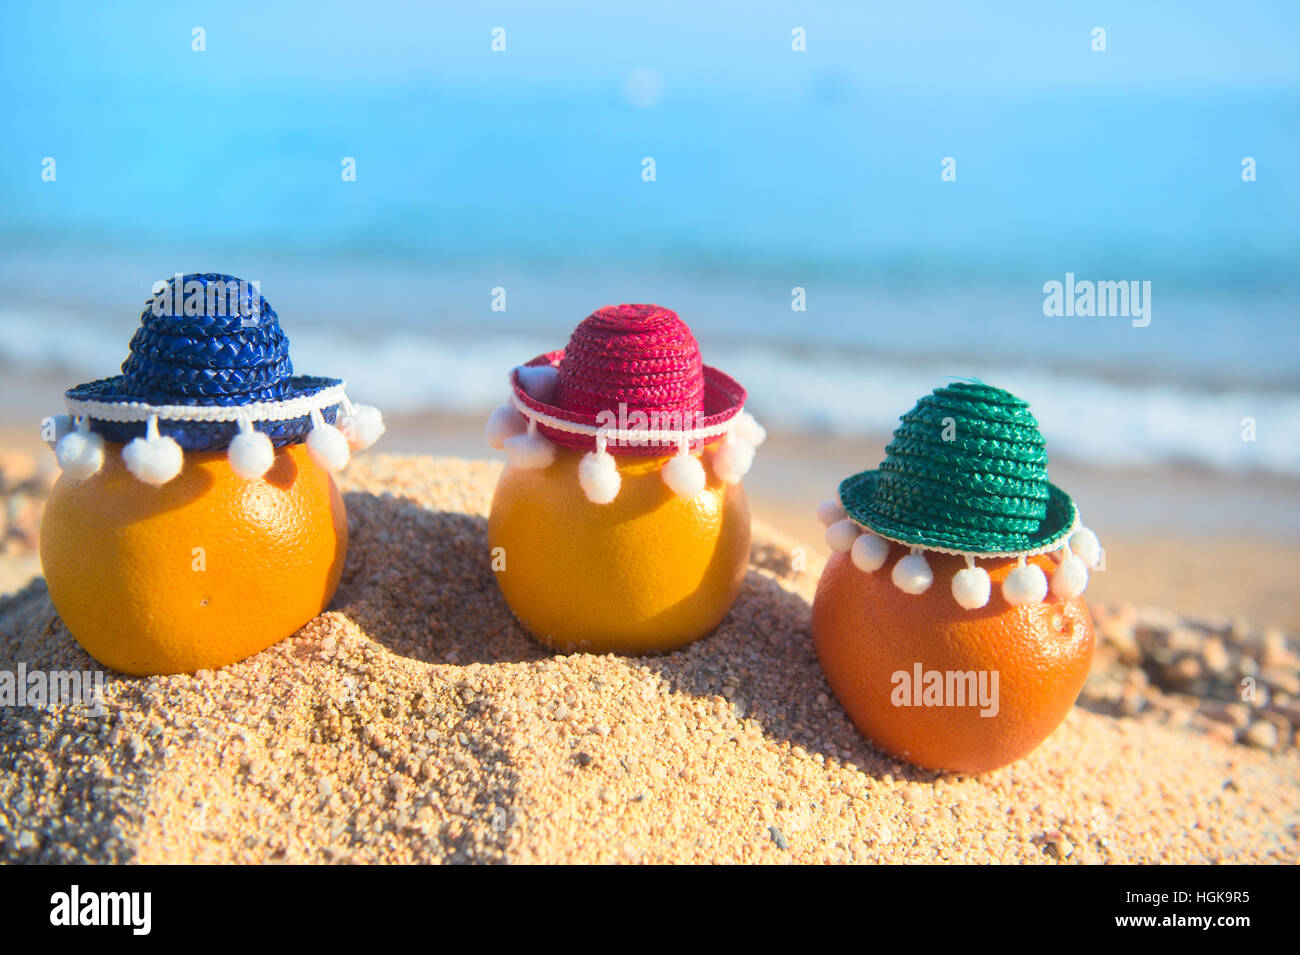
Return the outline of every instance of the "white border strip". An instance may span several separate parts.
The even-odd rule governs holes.
[[[849,519],[865,533],[871,534],[906,548],[918,548],[925,551],[979,559],[997,559],[1034,556],[1055,552],[1068,547],[1070,537],[1082,526],[1077,506],[1069,530],[1060,540],[1053,544],[1026,551],[988,553],[953,549],[919,544],[905,541],[885,535],[850,517]],[[842,500],[839,505],[843,507]]]
[[[75,417],[87,416],[95,420],[127,423],[132,422],[144,422],[155,416],[162,421],[199,422],[234,422],[244,418],[252,422],[290,420],[308,416],[313,411],[321,410],[345,402],[345,382],[327,387],[312,395],[299,397],[277,402],[258,402],[242,405],[153,405],[140,401],[119,403],[67,398],[66,402],[69,414]]]
[[[592,437],[603,434],[611,445],[634,446],[656,444],[678,445],[683,441],[705,440],[726,434],[733,429],[739,416],[744,411],[743,406],[727,421],[709,427],[681,431],[638,429],[619,430],[575,423],[532,409],[521,400],[512,387],[510,397],[512,405],[527,418],[541,425],[563,432]]]

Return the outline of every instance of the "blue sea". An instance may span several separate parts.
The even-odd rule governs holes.
[[[289,334],[299,371],[346,376],[355,395],[391,411],[484,411],[501,400],[509,367],[563,343],[580,318],[607,302],[652,301],[677,309],[699,337],[707,359],[746,383],[757,416],[774,428],[851,436],[886,435],[917,397],[950,377],[975,377],[1016,390],[1032,403],[1054,454],[1103,467],[1187,464],[1222,471],[1300,476],[1300,84],[1278,51],[1295,38],[1295,14],[1279,6],[1233,47],[1234,27],[1150,52],[1169,32],[1157,17],[1110,9],[1111,52],[1087,50],[1088,21],[1040,12],[995,23],[890,12],[891,46],[855,8],[816,15],[806,55],[789,50],[791,12],[759,3],[738,28],[711,10],[691,29],[654,21],[511,8],[478,17],[463,11],[401,30],[402,8],[381,4],[389,26],[361,23],[327,3],[309,24],[272,12],[102,10],[88,4],[58,23],[38,11],[6,12],[0,147],[0,371],[13,381],[46,372],[76,381],[115,373],[152,284],[179,271],[223,271],[259,281]],[[1150,282],[1149,325],[1121,317],[1044,315],[1045,282]],[[511,47],[495,55],[488,45],[493,16],[508,24]],[[192,50],[191,24],[205,24],[206,50]]]

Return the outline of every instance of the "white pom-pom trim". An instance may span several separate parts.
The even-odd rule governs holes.
[[[535,366],[518,366],[516,370],[517,378],[520,386],[526,394],[538,401],[549,404],[553,398],[558,376],[558,369],[551,365],[539,365]]]
[[[846,510],[838,500],[830,499],[821,503],[817,509],[817,517],[822,524],[827,527],[838,521],[846,519],[848,515]]]
[[[348,441],[339,430],[326,422],[319,410],[313,410],[310,415],[312,428],[305,441],[309,452],[318,465],[332,472],[340,471],[349,463],[350,451]]]
[[[522,399],[517,392],[512,390],[509,401],[529,420],[556,431],[593,438],[599,431],[606,431],[611,443],[639,445],[650,443],[667,447],[684,442],[691,444],[703,443],[708,444],[734,430],[736,426],[736,418],[703,427],[684,430],[672,429],[648,429],[641,427],[622,429],[577,423],[533,408]]]
[[[713,453],[712,462],[713,471],[719,479],[729,484],[738,484],[751,468],[755,454],[754,446],[738,437],[734,431],[728,434],[719,448]]]
[[[489,445],[497,450],[504,450],[506,441],[510,438],[524,433],[528,428],[528,420],[511,404],[503,404],[493,410],[485,426],[485,437]]]
[[[606,439],[602,435],[597,437],[597,446],[595,451],[585,454],[579,464],[579,482],[588,500],[595,504],[608,504],[616,498],[621,486],[621,477],[614,457],[606,451]]]
[[[626,431],[575,423],[537,410],[522,400],[518,392],[522,391],[532,399],[547,403],[552,402],[558,373],[554,365],[517,366],[511,373],[518,390],[511,393],[508,404],[494,409],[485,426],[485,438],[492,447],[506,449],[511,455],[512,465],[523,468],[544,468],[554,460],[555,448],[537,433],[538,424],[569,434],[595,437],[604,432],[607,440],[617,443],[679,443],[679,453],[665,463],[661,470],[662,479],[679,496],[691,499],[709,484],[703,463],[688,451],[690,443],[725,437],[724,443],[710,453],[710,464],[717,479],[730,484],[739,483],[752,466],[756,445],[765,440],[767,432],[746,412],[742,411],[729,421],[689,430],[630,429]]]
[[[1044,601],[1049,592],[1066,600],[1082,595],[1090,577],[1084,559],[1064,546],[1058,554],[1059,563],[1050,580],[1039,566],[1027,562],[1027,555],[1018,557],[1018,564],[1005,579],[1001,588],[1004,599],[1013,606]],[[865,529],[847,517],[841,504],[836,500],[828,500],[818,507],[818,517],[826,526],[826,540],[831,549],[840,553],[848,553],[855,566],[867,574],[876,571],[887,562],[892,541]],[[987,571],[975,565],[975,555],[951,551],[939,551],[965,557],[966,567],[954,574],[951,583],[952,596],[963,609],[974,610],[987,606],[991,597],[992,581]],[[896,562],[890,575],[894,584],[905,593],[918,594],[926,592],[933,583],[933,573],[924,556],[925,547],[911,546],[911,552]]]
[[[826,528],[825,539],[829,547],[833,550],[840,553],[846,553],[850,551],[861,532],[857,524],[847,518],[834,522]]]
[[[1051,580],[1051,591],[1054,595],[1063,599],[1072,599],[1081,595],[1086,588],[1089,580],[1089,571],[1083,559],[1067,550],[1063,559],[1053,574]]]
[[[172,437],[159,435],[157,416],[152,416],[147,420],[145,436],[132,439],[122,450],[121,454],[126,466],[136,478],[147,484],[159,487],[179,475],[183,465],[183,453],[179,444]]]
[[[743,410],[736,416],[734,431],[735,436],[755,449],[764,443],[767,436],[766,429],[747,411]]]
[[[104,452],[104,442],[102,437],[89,429],[89,418],[83,415],[77,422],[76,429],[65,434],[57,443],[55,448],[56,458],[63,473],[68,477],[75,480],[83,480],[97,473],[102,468]]]
[[[380,409],[371,405],[361,404],[353,404],[344,396],[342,403],[343,414],[337,419],[337,426],[348,442],[351,451],[360,451],[371,447],[384,433],[386,429]]]
[[[241,477],[251,480],[261,479],[274,463],[275,452],[270,438],[264,433],[257,431],[247,418],[240,418],[239,423],[239,433],[235,435],[230,444],[227,454],[232,470]]]
[[[903,592],[917,596],[927,591],[933,582],[933,573],[920,549],[915,547],[912,552],[899,560],[895,565],[891,575],[893,583]]]
[[[704,490],[707,482],[703,466],[698,458],[690,454],[687,444],[683,442],[679,448],[679,452],[665,463],[660,471],[664,482],[678,497],[688,500],[692,499]]]
[[[1042,569],[1035,564],[1028,564],[1023,556],[1018,559],[1018,566],[1009,573],[1002,585],[1002,594],[1007,603],[1016,606],[1039,602],[1045,599],[1048,591],[1048,582]]]
[[[957,603],[966,610],[973,610],[986,606],[991,596],[991,580],[986,570],[975,565],[973,558],[968,556],[966,560],[967,566],[956,573],[953,578],[951,587],[953,596]]]
[[[850,552],[851,559],[856,567],[865,573],[871,573],[883,566],[887,559],[890,549],[889,542],[873,533],[864,532],[854,540]]]
[[[1068,546],[1071,551],[1080,558],[1088,569],[1096,569],[1101,563],[1102,550],[1099,540],[1094,532],[1087,528],[1080,526],[1070,537]]]
[[[556,447],[537,430],[536,422],[530,421],[525,432],[505,439],[504,448],[510,454],[510,466],[526,470],[539,470],[547,468],[555,461]]]

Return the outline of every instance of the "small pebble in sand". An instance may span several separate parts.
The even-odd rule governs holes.
[[[1218,637],[1212,637],[1206,640],[1201,652],[1204,665],[1211,673],[1218,674],[1226,672],[1231,663],[1231,658],[1222,640]]]
[[[1283,666],[1269,665],[1261,668],[1259,672],[1259,679],[1267,685],[1275,693],[1280,693],[1292,697],[1300,696],[1300,674]]]
[[[1249,725],[1244,732],[1244,739],[1251,745],[1261,749],[1273,749],[1278,743],[1278,730],[1276,726],[1265,720],[1256,720]]]
[[[1295,658],[1290,649],[1289,642],[1284,632],[1276,628],[1269,628],[1264,632],[1257,658],[1262,666],[1294,666]]]
[[[1249,710],[1243,704],[1227,704],[1215,702],[1209,702],[1202,705],[1201,710],[1208,718],[1239,728],[1244,728],[1249,724],[1250,718]]]
[[[1186,656],[1179,659],[1165,669],[1165,679],[1167,683],[1179,687],[1186,687],[1199,677],[1203,671],[1200,661],[1194,656]]]
[[[1292,727],[1300,728],[1300,704],[1288,703],[1271,703],[1265,710],[1265,712],[1271,713],[1286,720]]]

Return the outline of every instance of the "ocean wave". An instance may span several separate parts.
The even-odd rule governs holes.
[[[1081,372],[1066,374],[974,359],[964,368],[954,362],[865,356],[763,345],[706,347],[706,360],[730,372],[750,389],[750,409],[772,430],[879,439],[889,434],[918,397],[951,378],[977,378],[1013,391],[1030,401],[1053,456],[1110,469],[1178,463],[1232,473],[1262,472],[1300,478],[1300,392],[1239,387],[1210,390],[1189,384],[1125,382]],[[430,411],[484,413],[505,399],[509,368],[556,346],[556,342],[527,334],[474,336],[464,332],[429,334],[407,329],[360,334],[322,325],[293,335],[294,368],[306,373],[346,377],[351,395],[393,413]],[[30,372],[55,372],[87,378],[111,374],[121,360],[133,323],[90,321],[79,313],[53,310],[0,308],[0,365]]]

